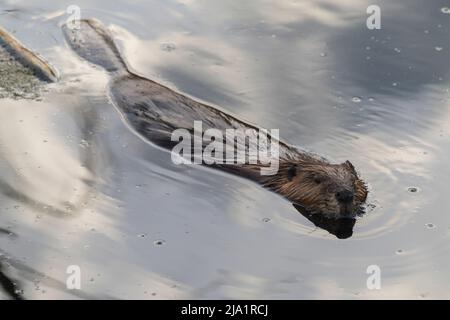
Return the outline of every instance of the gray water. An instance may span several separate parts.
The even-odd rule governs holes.
[[[60,81],[49,85],[39,99],[0,99],[0,252],[1,274],[15,284],[18,294],[28,299],[114,298],[127,299],[233,298],[270,299],[450,298],[450,225],[448,192],[450,144],[450,62],[450,20],[445,1],[381,1],[381,30],[366,29],[368,1],[267,1],[100,1],[22,1],[0,1],[0,24],[29,47],[43,55],[60,73]],[[140,139],[128,129],[107,97],[108,74],[80,59],[65,43],[60,27],[67,19],[66,8],[74,3],[81,8],[82,18],[95,17],[108,26],[130,66],[140,74],[196,98],[226,109],[242,118],[266,128],[279,128],[282,139],[338,162],[351,160],[369,186],[368,212],[356,221],[352,237],[342,240],[314,225],[296,211],[288,201],[247,180],[196,166],[175,166],[167,153]],[[78,265],[82,272],[81,290],[66,289],[67,266]],[[369,265],[379,265],[381,272],[381,290],[370,290],[366,284]],[[9,299],[12,294],[3,289],[0,298]]]

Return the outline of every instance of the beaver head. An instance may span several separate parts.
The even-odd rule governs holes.
[[[352,164],[348,161],[341,164],[331,164],[320,162],[305,163],[292,161],[280,162],[280,169],[277,175],[272,179],[266,182],[266,186],[281,194],[291,201],[304,207],[310,212],[324,215],[330,218],[349,218],[354,217],[359,210],[366,199],[367,195],[367,189],[365,183],[361,180]]]

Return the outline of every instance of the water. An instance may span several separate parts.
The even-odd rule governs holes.
[[[357,220],[350,238],[341,240],[310,222],[283,199],[246,180],[204,168],[175,166],[169,155],[138,138],[125,126],[106,96],[107,74],[79,59],[66,45],[60,29],[71,1],[26,1],[1,1],[0,8],[1,25],[46,58],[60,73],[60,82],[49,86],[40,99],[4,99],[0,100],[0,259],[3,288],[14,282],[18,294],[28,299],[59,298],[133,298],[137,299],[182,298],[339,298],[348,299],[371,298],[449,298],[450,227],[448,187],[450,146],[449,62],[450,58],[449,21],[445,1],[380,1],[382,30],[368,30],[365,26],[367,1],[249,1],[243,2],[203,1],[113,1],[77,1],[83,17],[95,17],[110,27],[118,44],[133,70],[196,98],[220,106],[241,117],[266,128],[279,128],[282,139],[337,161],[351,160],[371,187],[367,214]],[[78,265],[82,272],[81,290],[66,290],[67,266]],[[377,265],[381,270],[381,290],[369,290],[366,285],[368,266]],[[2,289],[0,299],[14,295]]]

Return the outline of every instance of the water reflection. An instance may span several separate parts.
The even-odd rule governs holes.
[[[4,265],[5,261],[2,254],[0,249],[0,286],[3,290],[10,298],[18,300],[24,299],[23,298],[19,291],[18,286],[19,288],[17,281],[10,278],[7,274],[5,270],[6,269]],[[15,237],[17,236],[11,231],[0,227],[0,236]]]
[[[337,162],[350,159],[370,186],[370,202],[376,206],[356,221],[340,227],[297,213],[289,203],[249,182],[200,168],[173,166],[168,155],[140,141],[126,129],[106,97],[107,76],[81,61],[66,48],[59,26],[70,1],[50,2],[10,1],[0,6],[3,27],[17,30],[17,37],[51,61],[62,73],[61,82],[39,102],[1,100],[1,111],[9,116],[0,118],[1,227],[8,232],[12,226],[17,238],[0,237],[2,251],[11,253],[13,269],[2,267],[11,282],[19,281],[24,298],[62,297],[79,298],[108,296],[124,298],[400,298],[448,298],[449,238],[450,218],[441,210],[450,204],[447,193],[450,108],[448,86],[448,44],[449,16],[441,13],[441,1],[382,1],[382,29],[376,32],[365,29],[367,1],[248,1],[240,3],[214,1],[200,2],[190,1],[136,2],[132,7],[123,1],[79,1],[84,17],[95,17],[109,25],[133,68],[147,76],[194,97],[218,105],[260,126],[281,129],[281,136],[289,142],[310,149]],[[82,295],[65,290],[65,268],[71,264],[81,264],[86,275]],[[376,292],[366,289],[366,268],[373,263],[382,267],[384,289]],[[41,283],[38,291],[32,279],[48,277],[55,280]],[[59,210],[45,215],[38,209],[46,207]],[[166,42],[174,45],[174,51],[163,50]],[[164,245],[153,244],[163,238]],[[19,8],[8,14],[3,10]],[[68,203],[70,215],[64,215]],[[419,192],[407,191],[414,186]]]
[[[298,205],[294,204],[292,205],[306,218],[310,221],[316,226],[325,230],[334,235],[339,239],[347,239],[353,235],[353,228],[355,224],[356,220],[355,218],[337,219],[331,219],[321,215],[313,214],[309,213],[302,207]]]
[[[23,298],[18,289],[15,280],[10,279],[4,272],[4,268],[1,259],[0,261],[0,287],[2,287],[3,291],[13,299],[18,300],[22,300]]]

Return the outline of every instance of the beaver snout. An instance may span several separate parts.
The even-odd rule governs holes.
[[[344,189],[335,193],[336,198],[339,202],[343,204],[347,204],[352,202],[354,197],[354,193],[352,191]]]
[[[340,207],[340,215],[345,218],[348,217],[352,217],[353,215],[353,205],[354,193],[349,190],[345,189],[340,191],[336,192],[335,196],[339,203]]]

